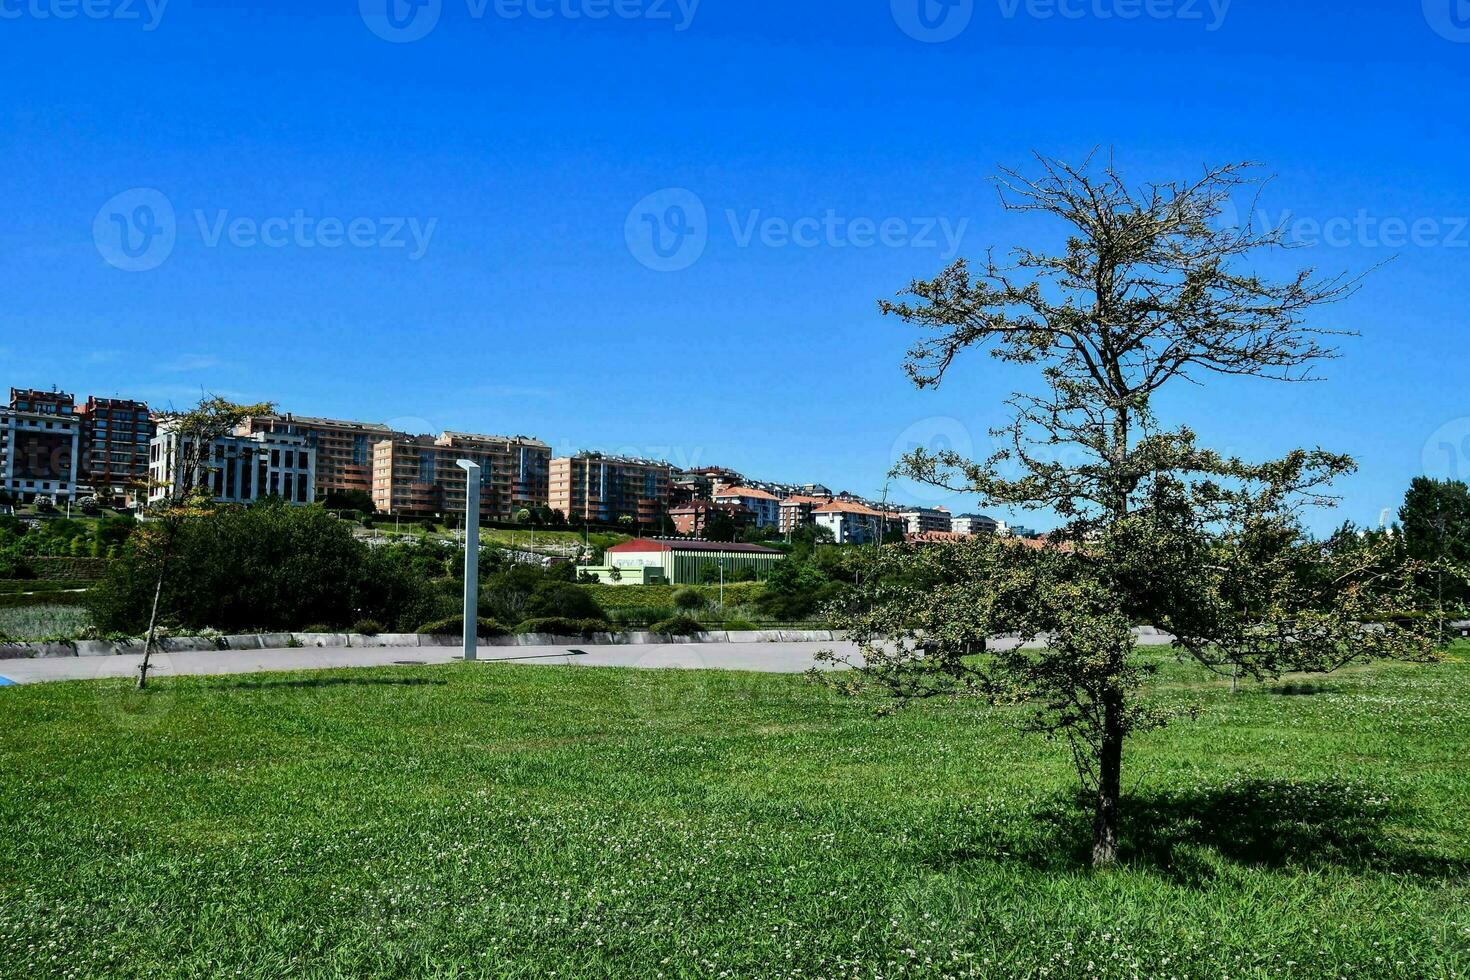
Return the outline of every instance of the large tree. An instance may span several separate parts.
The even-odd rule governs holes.
[[[1420,477],[1413,480],[1398,515],[1409,554],[1431,566],[1428,577],[1437,610],[1443,615],[1446,609],[1458,610],[1464,607],[1470,595],[1467,577],[1470,573],[1470,486],[1461,481]]]
[[[1287,245],[1279,229],[1225,228],[1220,216],[1231,196],[1259,183],[1246,164],[1207,168],[1194,180],[1132,186],[1111,166],[1042,160],[1034,179],[1006,170],[998,180],[1005,209],[1060,220],[1068,237],[1059,253],[1017,248],[1009,262],[955,263],[933,280],[918,281],[880,309],[922,331],[905,362],[907,373],[919,389],[938,387],[963,353],[987,350],[1002,361],[1039,368],[1041,388],[1011,396],[1012,422],[995,433],[1002,448],[983,461],[919,450],[903,459],[901,475],[950,490],[977,493],[989,504],[1058,513],[1066,524],[1041,550],[989,537],[953,547],[900,547],[876,552],[846,621],[864,652],[857,671],[834,681],[852,691],[875,684],[902,699],[971,694],[1030,705],[1028,727],[1069,741],[1094,812],[1093,863],[1100,867],[1117,861],[1124,741],[1169,719],[1145,694],[1156,661],[1137,653],[1133,626],[1147,622],[1173,633],[1177,652],[1223,674],[1275,675],[1287,670],[1331,670],[1359,658],[1421,652],[1422,639],[1396,627],[1366,628],[1363,620],[1411,582],[1410,571],[1374,549],[1340,552],[1303,542],[1297,514],[1304,505],[1330,503],[1325,487],[1355,466],[1347,456],[1306,448],[1261,464],[1203,448],[1189,427],[1165,428],[1154,412],[1155,395],[1165,388],[1221,375],[1301,382],[1333,351],[1335,332],[1308,321],[1318,307],[1346,296],[1357,283],[1304,270],[1276,280],[1243,266],[1257,253]],[[999,646],[988,637],[1013,633],[1040,643]]]

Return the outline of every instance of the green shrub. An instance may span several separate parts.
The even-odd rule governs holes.
[[[746,620],[737,618],[729,620],[724,624],[725,629],[731,631],[753,631],[759,628],[754,624]]]
[[[217,627],[229,633],[301,630],[305,623],[332,623],[334,632],[359,619],[372,618],[397,631],[450,612],[439,601],[427,576],[420,574],[411,557],[394,548],[373,548],[353,538],[351,526],[316,507],[295,507],[273,502],[244,508],[219,509],[188,518],[178,526],[166,571],[159,616],[184,628]],[[157,580],[157,564],[136,536],[123,546],[120,559],[110,565],[89,599],[99,629],[137,634],[146,626]],[[74,580],[88,564],[106,564],[94,559],[55,559]]]
[[[530,618],[516,626],[515,632],[519,634],[546,634],[558,636],[584,636],[608,630],[608,624],[602,620],[590,619],[572,619],[557,617]]]
[[[664,606],[649,606],[647,607],[632,607],[609,610],[609,616],[614,623],[625,626],[639,626],[644,627],[661,620],[671,618],[677,614],[675,608]]]
[[[307,634],[328,634],[336,632],[333,627],[321,624],[316,624],[308,626],[298,631]]]
[[[684,612],[700,610],[706,608],[706,600],[697,590],[690,588],[681,588],[674,593],[672,599],[675,608]]]
[[[546,580],[537,585],[527,601],[525,609],[528,618],[552,618],[570,620],[590,620],[605,621],[607,616],[594,597],[584,589],[572,583],[552,580]]]
[[[352,626],[352,632],[356,634],[367,636],[377,636],[385,631],[381,623],[373,619],[368,618],[360,620]]]
[[[420,625],[415,632],[422,634],[463,636],[464,621],[462,616],[455,616],[432,621]],[[477,636],[483,638],[503,637],[509,634],[508,630],[494,619],[480,617],[477,621]]]
[[[653,624],[650,628],[650,632],[666,635],[696,635],[707,631],[705,626],[686,616],[678,616]]]

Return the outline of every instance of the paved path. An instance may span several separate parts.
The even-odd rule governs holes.
[[[506,647],[480,648],[479,657],[484,661],[540,665],[737,670],[782,673],[802,673],[815,665],[814,655],[823,648],[854,656],[856,647],[848,643],[711,643],[658,645]],[[460,648],[416,648],[334,649],[298,648],[291,649],[157,654],[152,658],[154,676],[217,675],[344,668],[444,664],[459,659]],[[54,681],[134,676],[141,658],[135,655],[119,656],[0,660],[0,686]]]

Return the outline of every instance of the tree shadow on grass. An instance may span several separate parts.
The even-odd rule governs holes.
[[[1123,802],[1119,853],[1124,866],[1161,873],[1184,885],[1204,885],[1219,874],[1223,863],[1259,869],[1304,870],[1336,868],[1369,873],[1388,873],[1443,880],[1470,874],[1470,861],[1424,852],[1397,841],[1390,824],[1410,814],[1409,807],[1364,784],[1328,781],[1296,782],[1245,780],[1220,786],[1126,796]],[[930,852],[929,863],[951,865],[983,858],[1020,861],[1045,871],[1073,871],[1090,868],[1092,817],[1075,795],[1059,795],[1032,814],[1031,832],[1021,840],[985,835],[963,850]]]
[[[416,678],[314,678],[293,680],[264,680],[221,682],[205,685],[205,689],[224,690],[275,689],[305,689],[347,686],[379,686],[402,687],[444,686],[447,681]]]

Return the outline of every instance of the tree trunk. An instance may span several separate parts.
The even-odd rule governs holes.
[[[1092,862],[1094,868],[1104,868],[1116,865],[1118,858],[1118,826],[1121,789],[1121,768],[1123,743],[1122,722],[1122,697],[1115,693],[1110,693],[1104,697],[1104,727],[1099,761]]]
[[[139,668],[137,688],[141,690],[146,689],[152,648],[154,643],[158,610],[166,568],[161,568],[156,583],[150,616],[149,624],[145,639],[145,646]]]
[[[145,638],[145,646],[140,664],[137,688],[141,690],[146,688],[148,675],[151,665],[151,654],[154,644],[161,593],[166,575],[173,542],[173,533],[171,524],[163,527],[164,539],[163,546],[160,556],[158,572],[151,608],[148,628]]]

